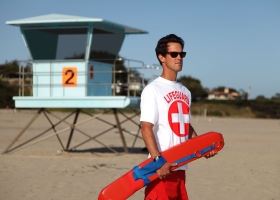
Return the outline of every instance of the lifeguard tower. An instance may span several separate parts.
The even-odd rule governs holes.
[[[132,121],[137,125],[139,124],[131,119],[137,115],[130,117],[123,115],[127,118],[121,122],[118,116],[118,109],[138,106],[139,101],[139,97],[133,97],[128,95],[122,96],[115,96],[115,72],[114,68],[120,49],[127,34],[144,34],[146,31],[111,22],[103,19],[53,14],[40,16],[16,20],[6,22],[10,25],[19,26],[27,48],[30,54],[32,67],[32,88],[30,96],[25,96],[21,91],[19,96],[14,97],[16,108],[29,108],[38,109],[38,112],[8,147],[5,152],[9,152],[32,142],[53,129],[54,133],[47,137],[56,135],[63,149],[68,151],[80,146],[79,144],[72,148],[70,146],[73,134],[77,127],[79,114],[83,111],[92,118],[97,119],[101,119],[83,109],[94,109],[99,108],[112,110],[115,116],[116,124],[109,122],[105,122],[113,126],[110,128],[118,128],[123,145],[124,151],[128,152],[124,134],[125,129],[120,125],[126,121]],[[19,145],[15,146],[16,142],[41,113],[44,113],[50,123],[51,127],[38,135]],[[56,124],[50,120],[46,109],[54,109],[74,109],[75,111],[65,118],[60,119]],[[73,124],[68,123],[70,132],[66,146],[59,136],[60,131],[56,129],[56,125],[60,124],[73,115]],[[80,144],[90,140],[97,140],[97,136],[88,136],[88,139]],[[114,151],[111,147],[103,145]]]

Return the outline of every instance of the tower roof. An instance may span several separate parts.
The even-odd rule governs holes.
[[[46,14],[48,15],[44,15],[26,18],[9,21],[6,22],[6,24],[18,26],[35,25],[39,26],[42,25],[54,24],[63,25],[68,25],[66,24],[72,25],[91,24],[96,24],[96,23],[123,28],[125,34],[144,34],[148,32],[137,28],[132,27],[120,24],[99,18],[94,18],[78,16],[67,15],[57,14]]]

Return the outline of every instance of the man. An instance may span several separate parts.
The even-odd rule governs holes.
[[[197,135],[190,123],[191,92],[181,84],[176,82],[178,72],[182,71],[183,59],[187,53],[183,51],[184,47],[184,41],[179,37],[173,34],[170,34],[160,39],[155,49],[157,57],[162,67],[162,75],[146,86],[143,91],[141,97],[141,114],[140,118],[142,135],[146,146],[155,163],[160,159],[161,152],[169,148]],[[182,167],[175,171],[171,171],[171,167],[177,164],[166,162],[163,166],[156,171],[159,176],[159,179],[149,184],[145,190],[145,200],[152,200],[156,199],[165,200],[174,199],[179,200],[187,200],[188,198],[185,183],[185,172],[186,166]]]

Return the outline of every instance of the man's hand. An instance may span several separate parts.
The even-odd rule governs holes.
[[[166,177],[167,175],[171,173],[171,168],[177,165],[177,163],[168,163],[168,162],[164,164],[161,168],[157,170],[157,173],[160,179],[162,179]]]
[[[205,158],[207,158],[207,159],[212,157],[216,155],[217,153],[213,150],[214,151],[210,151],[206,156],[205,154]]]

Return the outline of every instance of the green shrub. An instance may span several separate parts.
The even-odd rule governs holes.
[[[14,108],[14,102],[12,98],[14,97],[12,96],[17,96],[18,92],[18,90],[17,86],[11,85],[6,81],[0,79],[0,107],[3,108]]]

